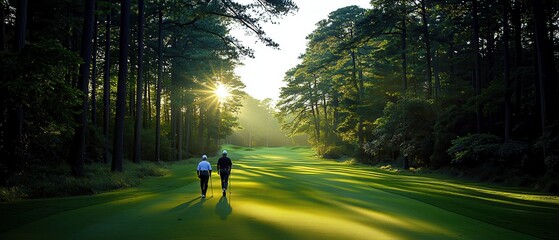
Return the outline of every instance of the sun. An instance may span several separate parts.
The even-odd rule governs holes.
[[[216,89],[214,90],[214,94],[215,94],[219,101],[223,102],[224,101],[231,95],[229,90],[227,86],[220,83],[218,83]]]

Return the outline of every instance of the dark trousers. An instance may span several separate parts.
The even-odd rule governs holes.
[[[227,189],[228,185],[228,180],[230,173],[230,171],[228,170],[220,170],[220,174],[221,182],[222,189]]]
[[[207,189],[208,189],[208,185],[209,175],[201,175],[200,178],[200,183],[202,194],[202,195],[206,195]]]

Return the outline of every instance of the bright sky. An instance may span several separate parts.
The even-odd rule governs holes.
[[[365,8],[370,8],[369,0],[294,0],[300,9],[293,15],[289,15],[279,20],[279,24],[264,24],[263,27],[269,37],[280,44],[280,50],[276,50],[259,43],[255,43],[256,37],[246,36],[244,30],[239,30],[233,31],[234,35],[243,41],[245,45],[249,46],[255,50],[255,59],[247,58],[243,60],[244,66],[237,67],[236,74],[239,75],[246,86],[245,91],[254,98],[262,100],[266,98],[279,99],[280,88],[284,86],[283,78],[286,71],[296,66],[300,61],[298,58],[305,50],[306,46],[306,41],[305,37],[309,34],[316,28],[315,24],[319,21],[327,18],[329,13],[343,7],[355,5]]]

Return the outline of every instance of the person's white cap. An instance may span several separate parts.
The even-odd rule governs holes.
[[[227,155],[227,151],[225,150],[223,150],[223,155]]]
[[[204,155],[203,154],[202,159],[206,160],[204,159],[207,159],[207,157],[208,156]]]

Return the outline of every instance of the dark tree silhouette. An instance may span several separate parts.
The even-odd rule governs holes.
[[[112,171],[116,171],[123,172],[124,144],[124,119],[126,112],[126,99],[128,66],[127,65],[129,45],[130,25],[130,0],[125,0],[121,2],[121,24],[120,33],[119,56],[119,69],[117,89],[116,111],[115,122],[115,127],[113,149]]]
[[[163,21],[162,7],[160,2],[159,4],[158,15],[158,46],[157,50],[158,58],[158,70],[157,74],[156,95],[156,134],[155,159],[158,163],[161,158],[161,97],[162,85],[163,55],[162,53],[163,49],[163,37],[162,33],[163,27],[162,25]]]
[[[144,72],[143,66],[144,44],[143,40],[144,34],[144,0],[138,0],[138,40],[138,62],[136,92],[136,112],[134,134],[134,145],[133,162],[139,163],[141,159],[141,142],[142,120],[142,89],[143,83],[142,83]]]
[[[72,171],[75,176],[83,176],[83,168],[85,156],[87,123],[88,103],[88,90],[90,67],[91,61],[92,45],[91,41],[93,37],[94,20],[95,0],[87,0],[85,3],[85,10],[83,26],[81,55],[83,62],[80,66],[80,76],[78,82],[78,87],[82,94],[82,103],[80,113],[76,115],[76,121],[78,125],[75,130],[73,151],[72,158]]]
[[[109,9],[106,15],[105,34],[105,48],[104,50],[105,54],[104,65],[103,88],[103,134],[104,138],[103,145],[103,159],[104,163],[108,163],[109,159],[109,149],[110,141],[109,137],[110,117],[110,54],[110,50],[111,44],[110,40],[111,32],[110,33],[111,25],[112,1],[110,0],[108,2]]]

